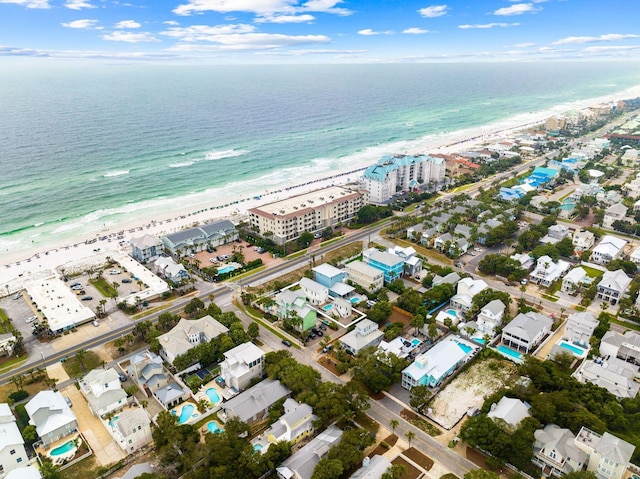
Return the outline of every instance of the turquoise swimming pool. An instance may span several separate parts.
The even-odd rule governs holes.
[[[255,451],[259,451],[263,448],[262,444],[257,443],[253,445],[253,448]]]
[[[332,304],[328,304],[324,306],[321,308],[325,311],[328,311],[332,309],[335,306]]]
[[[237,267],[230,265],[225,266],[225,267],[218,269],[218,274],[222,274],[230,272],[235,270],[236,268]]]
[[[353,297],[348,300],[353,304],[360,302],[362,300],[358,297]]]
[[[473,349],[472,347],[466,344],[459,341],[455,341],[458,346],[462,349],[465,354],[469,354]]]
[[[70,440],[65,443],[55,448],[49,452],[50,456],[57,456],[68,453],[76,448],[75,440]]]
[[[414,348],[418,346],[422,343],[422,341],[416,338],[414,338],[411,340],[411,344]]]
[[[214,388],[209,388],[206,390],[206,394],[208,397],[210,402],[214,404],[218,403],[221,399],[216,389]]]
[[[215,421],[212,421],[207,424],[207,427],[210,433],[221,433],[225,431],[221,428],[219,426]]]
[[[454,309],[448,309],[444,312],[447,314],[452,316],[457,317],[458,314],[456,310]]]
[[[519,352],[507,347],[507,346],[501,344],[501,345],[497,346],[496,349],[503,354],[512,358],[517,361],[522,361],[522,353]]]
[[[586,350],[584,349],[571,344],[563,340],[557,344],[561,347],[571,352],[577,356],[582,357],[586,354]]]
[[[115,424],[119,418],[119,416],[115,415],[110,419],[108,423],[111,428],[115,427]]]
[[[195,407],[193,404],[185,404],[182,408],[179,415],[178,420],[179,424],[183,424],[187,422],[194,415]],[[177,415],[176,411],[172,410],[172,415]]]
[[[485,339],[481,338],[472,338],[473,341],[479,344],[484,344],[486,343]]]

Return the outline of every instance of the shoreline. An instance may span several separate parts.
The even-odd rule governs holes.
[[[293,186],[286,186],[286,174],[279,187],[275,186],[263,193],[246,189],[243,195],[229,196],[216,204],[203,192],[170,200],[180,202],[189,200],[189,196],[205,196],[184,207],[151,212],[143,218],[139,216],[118,223],[104,224],[99,230],[95,228],[83,235],[77,235],[75,240],[60,238],[44,247],[34,246],[14,250],[2,255],[0,265],[6,284],[38,276],[39,271],[52,270],[66,264],[94,258],[96,262],[103,261],[106,255],[113,255],[128,249],[128,240],[146,233],[160,236],[184,229],[194,224],[224,219],[240,218],[252,207],[333,185],[342,185],[353,182],[365,168],[374,163],[368,159],[360,158],[359,162],[354,161],[349,170],[341,170],[327,177],[326,172],[319,172],[307,181]],[[404,150],[388,151],[388,154],[427,154],[459,152],[483,144],[505,139],[517,132],[544,123],[545,119],[551,116],[601,103],[640,96],[640,84],[614,94],[557,105],[543,111],[520,114],[480,126],[432,135],[426,135],[418,139],[403,141],[379,147],[370,147],[372,151],[386,151],[404,144]],[[125,249],[120,246],[120,241],[124,241]],[[232,188],[236,185],[232,184],[225,187]]]

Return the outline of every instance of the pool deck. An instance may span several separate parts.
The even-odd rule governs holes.
[[[543,361],[547,359],[550,354],[552,349],[563,337],[565,333],[566,327],[566,320],[553,334],[549,336],[546,340],[535,352],[535,357]]]
[[[183,402],[168,411],[171,414],[173,414],[172,411],[175,411],[175,416],[179,419],[183,406],[184,408],[187,404],[191,404],[195,408],[191,416],[188,420],[180,424],[190,424],[194,422],[197,422],[202,414],[198,410],[198,406],[193,400],[189,399],[189,400]],[[196,417],[193,417],[193,413],[197,415]],[[206,393],[205,396],[206,398]]]
[[[206,393],[207,389],[214,388],[217,392],[221,399],[221,401],[215,403],[214,407],[218,407],[222,402],[223,400],[227,399],[228,394],[225,394],[224,390],[229,388],[223,389],[213,380],[200,387],[198,391],[194,396],[197,401],[204,400],[208,401],[211,406],[212,404],[209,398]]]

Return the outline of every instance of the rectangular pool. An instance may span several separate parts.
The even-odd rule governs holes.
[[[503,354],[512,358],[516,361],[521,362],[523,354],[519,352],[507,347],[507,346],[500,344],[502,345],[497,346],[496,349]]]
[[[586,350],[582,348],[573,345],[563,340],[557,344],[561,347],[571,352],[575,355],[582,358],[586,354]]]
[[[333,304],[328,304],[324,306],[321,308],[325,311],[328,311],[332,309],[333,308]]]
[[[348,300],[353,304],[360,302],[362,300],[358,297],[353,297]]]

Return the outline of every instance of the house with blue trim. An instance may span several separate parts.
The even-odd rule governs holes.
[[[380,251],[375,248],[369,248],[363,252],[363,262],[368,265],[384,273],[384,282],[388,283],[393,281],[401,276],[404,270],[404,261],[401,257],[385,252]]]

